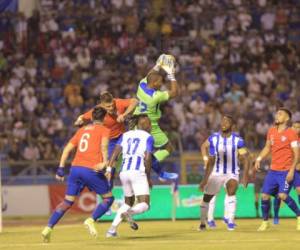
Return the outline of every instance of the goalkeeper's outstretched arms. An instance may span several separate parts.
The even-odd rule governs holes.
[[[179,87],[177,81],[175,77],[175,70],[176,62],[174,56],[166,54],[161,54],[163,55],[160,55],[156,62],[156,65],[152,68],[148,74],[149,74],[154,71],[158,73],[161,69],[162,70],[167,74],[167,78],[170,82],[171,84],[169,90],[168,88],[169,98],[174,98],[178,95],[179,91]]]

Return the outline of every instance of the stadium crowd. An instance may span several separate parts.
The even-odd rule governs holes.
[[[96,104],[100,91],[110,90],[114,96],[122,98],[134,96],[139,80],[143,78],[158,56],[164,52],[172,53],[176,58],[178,63],[177,79],[181,88],[181,96],[163,107],[162,127],[169,132],[171,138],[176,141],[180,138],[184,150],[199,150],[199,146],[211,131],[217,130],[223,112],[232,112],[237,119],[237,129],[242,135],[250,148],[261,147],[267,130],[271,123],[273,114],[277,107],[283,105],[293,110],[293,120],[300,120],[300,2],[296,0],[247,0],[196,0],[192,1],[174,0],[98,0],[41,0],[41,11],[35,11],[31,17],[26,17],[21,13],[9,13],[5,12],[0,14],[0,150],[3,157],[14,160],[57,159],[60,150],[75,128],[73,123],[78,115]]]

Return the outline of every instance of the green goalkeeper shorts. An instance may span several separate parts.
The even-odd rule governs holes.
[[[161,129],[158,124],[150,124],[152,125],[151,134],[153,136],[154,140],[154,146],[155,148],[159,148],[163,146],[168,143],[169,140],[167,136]]]

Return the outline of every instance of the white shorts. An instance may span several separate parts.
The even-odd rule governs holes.
[[[120,174],[120,178],[123,188],[125,198],[126,197],[136,196],[145,195],[149,195],[149,186],[147,177],[145,172],[135,171],[122,171]]]
[[[239,182],[239,175],[231,174],[221,174],[215,175],[217,174],[211,174],[209,178],[206,186],[203,193],[211,195],[216,195],[220,190],[222,186],[225,186],[228,181],[232,179],[237,180],[235,181]]]

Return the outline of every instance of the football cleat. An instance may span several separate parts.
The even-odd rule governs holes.
[[[128,212],[124,212],[124,214],[123,212],[121,216],[122,218],[122,219],[128,222],[131,228],[131,229],[136,230],[138,230],[138,224],[136,223]]]
[[[118,236],[117,233],[118,232],[108,231],[107,230],[106,237],[107,238],[113,238]]]
[[[266,231],[269,227],[269,222],[267,221],[263,221],[261,225],[257,230],[258,231]]]
[[[206,225],[204,224],[200,224],[198,228],[198,231],[205,231],[206,229]]]
[[[98,235],[98,233],[95,227],[95,221],[91,218],[89,218],[85,220],[84,223],[85,226],[88,230],[90,235],[94,237],[97,237]]]
[[[159,180],[163,182],[165,181],[172,180],[172,181],[177,180],[179,176],[178,175],[177,173],[165,172],[161,172],[159,175]]]
[[[278,217],[274,217],[273,219],[273,223],[274,225],[278,225],[279,223],[279,218]]]
[[[216,224],[214,220],[210,221],[207,222],[209,228],[216,228]]]
[[[234,223],[229,223],[227,224],[227,228],[230,232],[231,231],[235,230],[236,224]]]
[[[47,226],[48,227],[45,227],[41,234],[43,239],[44,244],[45,243],[49,243],[51,239],[51,234],[53,230],[53,229]]]

